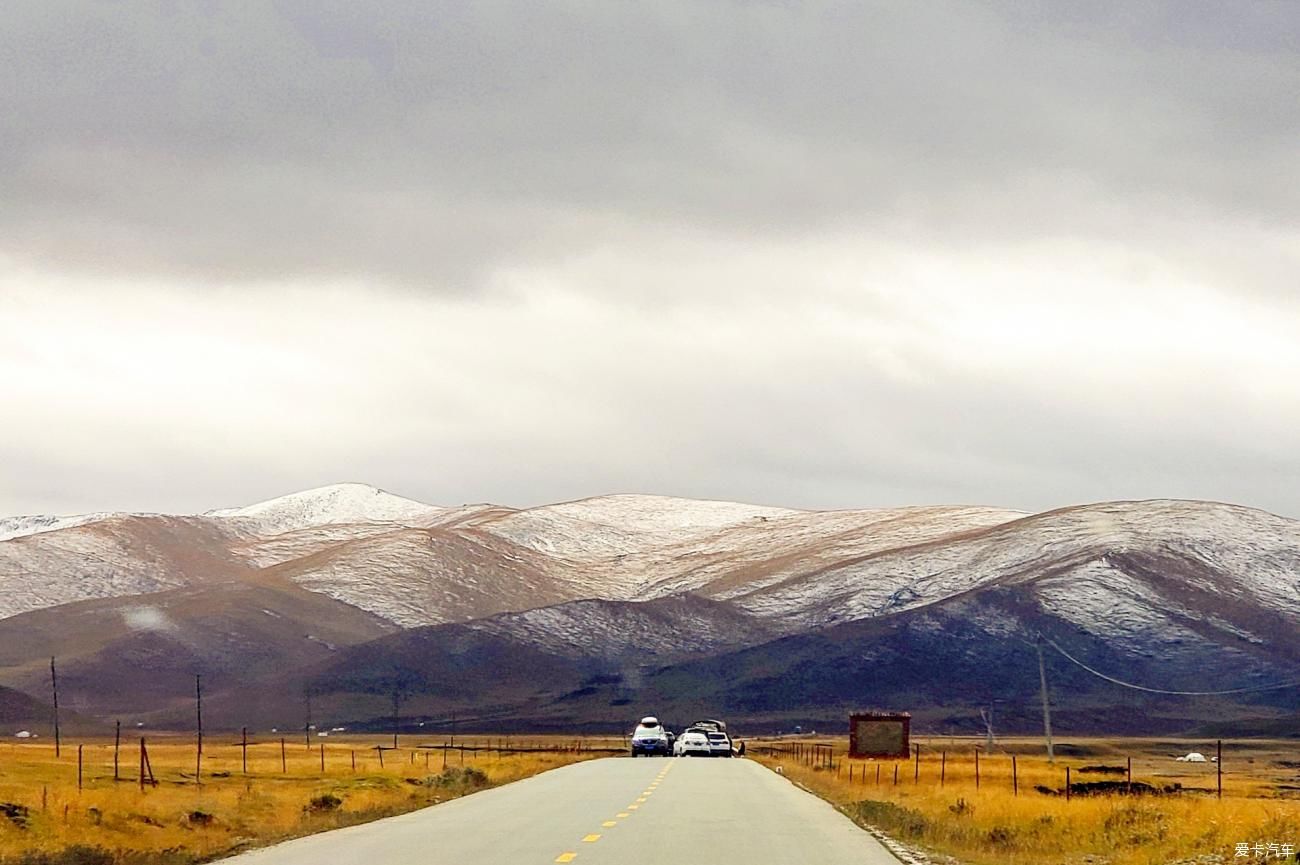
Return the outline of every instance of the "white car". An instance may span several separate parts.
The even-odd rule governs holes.
[[[711,756],[732,757],[732,747],[730,738],[725,732],[715,731],[706,734]]]
[[[679,756],[712,756],[712,748],[706,734],[699,731],[688,730],[677,738],[674,753]]]

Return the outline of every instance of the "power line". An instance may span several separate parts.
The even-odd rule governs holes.
[[[1050,639],[1039,633],[1040,638],[1071,662],[1093,675],[1114,684],[1135,690],[1151,693],[1181,696],[1212,696],[1271,691],[1300,686],[1300,681],[1295,681],[1267,686],[1231,689],[1215,691],[1187,691],[1152,688],[1124,681],[1105,674],[1091,667],[1071,655]]]

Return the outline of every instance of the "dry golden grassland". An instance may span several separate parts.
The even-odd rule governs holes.
[[[1300,742],[1225,742],[1223,800],[1216,798],[1216,764],[1176,762],[1174,756],[1197,750],[1213,757],[1214,743],[1167,740],[1072,740],[1052,766],[1045,758],[1041,741],[1004,741],[992,754],[980,754],[980,786],[975,783],[973,740],[922,739],[918,781],[914,761],[845,760],[846,740],[818,740],[835,746],[835,768],[815,766],[783,752],[769,757],[766,748],[790,749],[792,742],[751,742],[750,754],[843,809],[851,818],[912,846],[971,865],[1103,865],[1283,861],[1268,852],[1256,859],[1254,844],[1300,846]],[[1066,766],[1071,768],[1071,783],[1126,779],[1123,773],[1084,772],[1085,767],[1125,767],[1127,758],[1133,759],[1133,780],[1161,789],[1181,785],[1179,792],[1150,795],[1064,795]],[[1013,792],[1011,753],[1016,754],[1019,794]],[[1235,855],[1241,842],[1252,846],[1249,858]]]
[[[157,785],[138,785],[138,738],[122,745],[118,781],[114,781],[112,738],[65,743],[57,760],[51,742],[0,743],[0,863],[31,865],[155,865],[204,861],[255,846],[409,811],[601,754],[574,750],[544,753],[452,750],[446,754],[420,749],[412,738],[397,751],[385,751],[381,768],[376,744],[392,745],[391,738],[358,737],[312,741],[310,751],[301,737],[286,744],[283,769],[279,739],[249,745],[246,775],[237,736],[213,734],[205,739],[200,784],[195,781],[195,742],[176,738],[150,738],[148,752]],[[578,743],[571,739],[528,737],[511,739],[509,746],[573,747]],[[457,738],[456,744],[483,747],[507,744],[500,738]],[[83,747],[82,789],[78,789],[78,744]],[[320,745],[324,744],[325,770],[321,771]],[[583,746],[623,744],[585,741]]]

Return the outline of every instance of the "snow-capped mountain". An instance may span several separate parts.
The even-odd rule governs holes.
[[[401,497],[367,485],[356,483],[342,483],[287,495],[246,506],[208,511],[204,516],[228,521],[240,531],[261,536],[273,536],[300,529],[337,525],[388,523],[403,525],[419,525],[434,520],[444,509]]]
[[[359,484],[340,484],[195,516],[118,514],[14,520],[13,533],[28,525],[37,528],[0,543],[0,617],[78,600],[146,593],[222,579],[276,578],[316,591],[408,627],[465,620],[585,598],[641,600],[691,591],[722,598],[870,552],[1000,524],[1023,514],[990,508],[909,508],[894,510],[811,512],[731,503],[636,495],[613,495],[521,510],[497,505],[432,506]]]
[[[984,506],[812,511],[639,495],[613,495],[524,509],[487,504],[439,508],[359,484],[342,484],[199,515],[98,514],[81,517],[31,517],[0,520],[0,632],[52,636],[53,643],[15,637],[16,648],[0,657],[0,685],[29,686],[60,632],[81,629],[86,654],[81,679],[71,658],[69,680],[85,682],[87,711],[111,707],[114,689],[94,697],[106,655],[146,638],[111,626],[118,611],[167,603],[184,612],[177,629],[148,634],[149,652],[170,658],[164,644],[191,629],[206,636],[185,650],[182,666],[217,662],[233,676],[304,676],[300,664],[326,662],[334,651],[389,633],[373,645],[341,656],[340,664],[419,670],[457,653],[487,652],[476,664],[525,652],[553,657],[568,686],[589,673],[598,677],[661,665],[718,657],[720,663],[776,670],[786,640],[809,640],[799,676],[808,675],[821,634],[844,632],[865,658],[881,639],[943,655],[923,634],[969,630],[970,658],[984,657],[999,640],[1014,646],[1042,627],[1132,670],[1163,670],[1175,677],[1199,669],[1249,684],[1286,667],[1300,631],[1300,523],[1248,508],[1192,501],[1113,502],[1032,514]],[[274,615],[252,605],[269,591],[280,601],[280,622],[304,632],[275,642],[287,660],[282,665],[244,639],[217,650],[221,633],[274,634]],[[371,690],[363,668],[329,677]],[[625,681],[608,699],[628,699]],[[313,644],[315,631],[334,636]]]

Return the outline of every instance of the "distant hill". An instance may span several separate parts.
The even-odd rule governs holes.
[[[852,705],[910,708],[932,729],[971,730],[984,704],[1008,725],[1036,724],[1037,658],[1030,644],[1040,631],[1085,664],[1118,679],[1163,690],[1229,690],[1300,679],[1300,523],[1252,509],[1218,503],[1162,500],[1085,505],[1034,515],[988,507],[931,507],[819,512],[649,496],[608,496],[521,510],[497,505],[432,506],[349,483],[196,516],[106,514],[0,519],[0,679],[0,683],[41,695],[49,654],[59,654],[69,707],[97,717],[128,715],[153,723],[186,723],[194,673],[204,674],[214,724],[300,725],[309,694],[316,713],[350,723],[388,724],[394,687],[412,724],[479,723],[500,728],[620,725],[646,705],[663,715],[724,714],[767,727],[841,718]],[[1266,725],[1300,709],[1296,688],[1187,699],[1117,687],[1050,650],[1047,659],[1062,730],[1144,729],[1167,732],[1234,717]]]
[[[21,731],[27,731],[42,735],[51,728],[53,712],[50,706],[20,691],[0,686],[0,739],[9,738]]]

